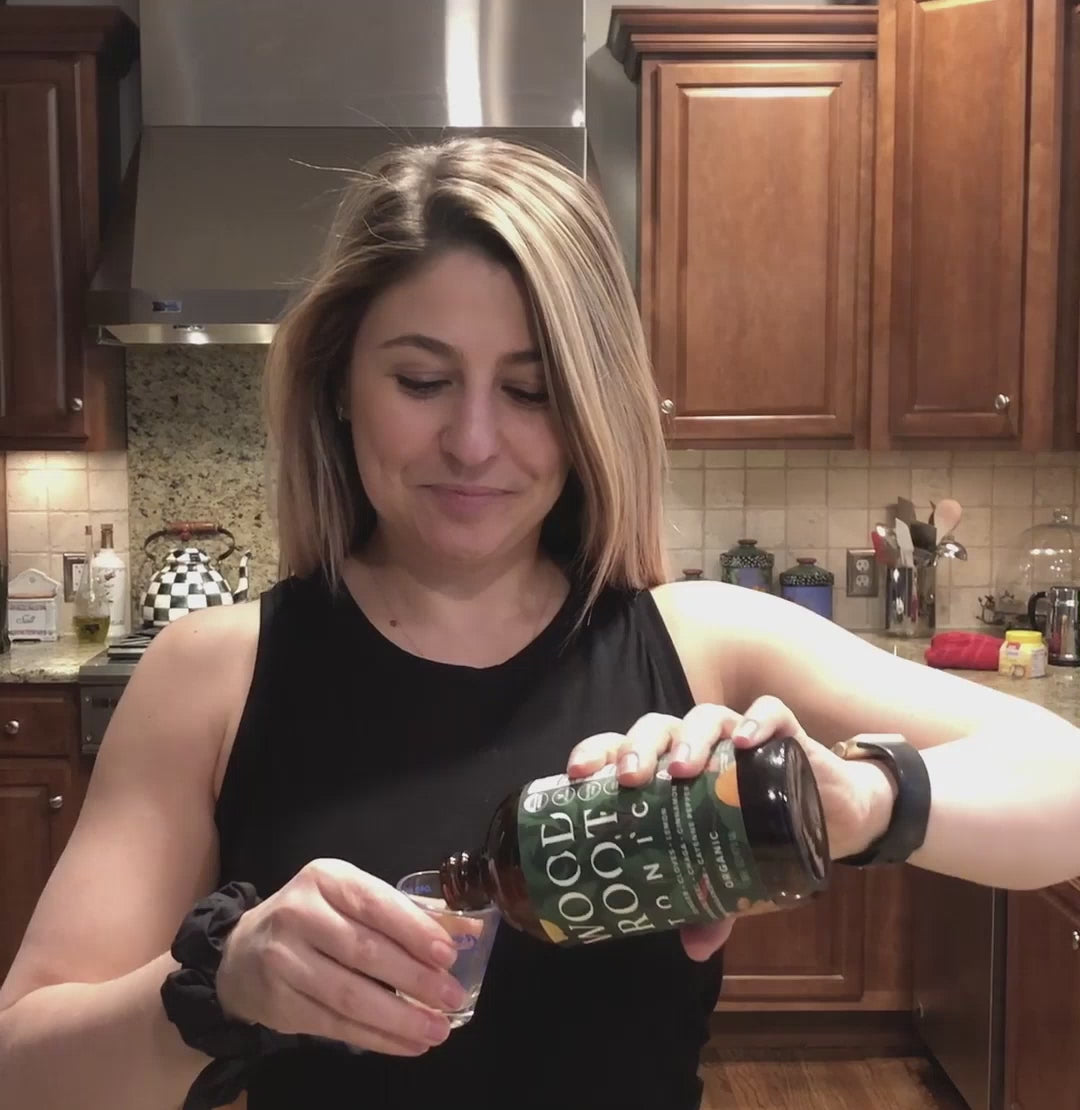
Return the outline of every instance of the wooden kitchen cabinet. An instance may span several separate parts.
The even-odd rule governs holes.
[[[877,107],[872,444],[882,447],[932,441],[951,446],[999,445],[1044,449],[1051,447],[1058,289],[1062,143],[1064,8],[1059,0],[883,0],[880,8]]]
[[[854,445],[865,441],[868,417],[871,194],[876,9],[824,8],[813,10],[741,10],[705,12],[617,9],[613,13],[610,48],[640,86],[640,138],[639,297],[671,442],[683,446],[757,441]]]
[[[0,692],[0,983],[4,979],[44,886],[73,829],[85,792],[91,769],[79,752],[78,690],[73,685],[44,683],[6,686]]]
[[[1080,887],[1071,884],[1045,892],[1014,892],[1009,895],[1008,918],[1008,965],[1006,999],[1006,1107],[1010,1110],[1075,1110],[1080,1104],[1080,958]]]
[[[97,260],[101,224],[120,173],[116,85],[134,59],[138,39],[133,25],[118,9],[0,7],[0,448],[121,448],[125,441],[122,353],[114,348],[97,346],[84,324],[83,298]]]
[[[836,867],[829,891],[806,909],[740,920],[726,946],[724,987],[717,1008],[719,1012],[848,1010],[909,1011],[911,1003],[911,923],[907,868],[897,866],[864,871]]]
[[[71,797],[72,773],[67,761],[0,759],[0,871],[0,888],[3,892],[3,904],[0,910],[0,982],[6,975],[40,895],[70,833],[73,806]]]
[[[1080,9],[1073,0],[882,0],[880,7],[677,9],[613,8],[608,47],[639,87],[639,298],[671,445],[805,446],[1075,448],[1080,440],[1077,315],[1080,304],[1080,142]]]

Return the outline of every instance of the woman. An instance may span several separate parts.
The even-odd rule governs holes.
[[[140,664],[111,723],[77,828],[45,891],[0,997],[0,1085],[13,1107],[129,1110],[192,1104],[221,1104],[246,1083],[251,1110],[296,1106],[697,1107],[696,1062],[719,987],[720,926],[565,951],[502,928],[474,1020],[450,1037],[446,1019],[398,998],[398,988],[438,1011],[458,1005],[446,934],[392,889],[396,878],[479,842],[494,805],[517,784],[561,767],[582,775],[616,759],[623,784],[644,783],[670,748],[674,773],[695,775],[718,736],[737,734],[744,745],[791,733],[809,750],[825,802],[833,857],[881,856],[881,843],[920,866],[1002,887],[1037,887],[1080,873],[1080,734],[1049,712],[941,673],[899,661],[798,607],[765,595],[712,583],[664,585],[661,545],[662,434],[641,328],[608,218],[591,188],[542,154],[480,138],[394,152],[353,185],[344,200],[317,275],[281,323],[267,370],[281,553],[291,575],[254,604],[192,616],[163,631]],[[858,733],[899,733],[922,752],[934,796],[928,817],[881,761],[845,761],[829,747]],[[263,901],[232,887],[192,927],[221,957],[183,956],[204,974],[185,980],[168,950],[182,918],[210,891],[243,880]]]

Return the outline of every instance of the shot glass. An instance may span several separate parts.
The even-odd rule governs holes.
[[[501,916],[493,903],[479,910],[457,911],[448,908],[442,896],[440,879],[438,871],[421,871],[406,876],[397,883],[397,888],[439,923],[450,936],[458,956],[450,971],[468,994],[462,1008],[447,1014],[452,1028],[459,1028],[472,1018]],[[399,990],[399,995],[416,1002]]]

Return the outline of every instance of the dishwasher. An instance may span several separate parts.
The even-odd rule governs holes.
[[[913,867],[913,1000],[915,1028],[927,1047],[972,1110],[1004,1110],[1004,1023],[1006,892]]]

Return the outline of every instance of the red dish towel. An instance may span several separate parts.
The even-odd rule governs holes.
[[[925,653],[925,662],[930,666],[940,668],[983,670],[997,670],[1002,640],[992,635],[957,631],[941,633],[934,636]]]

